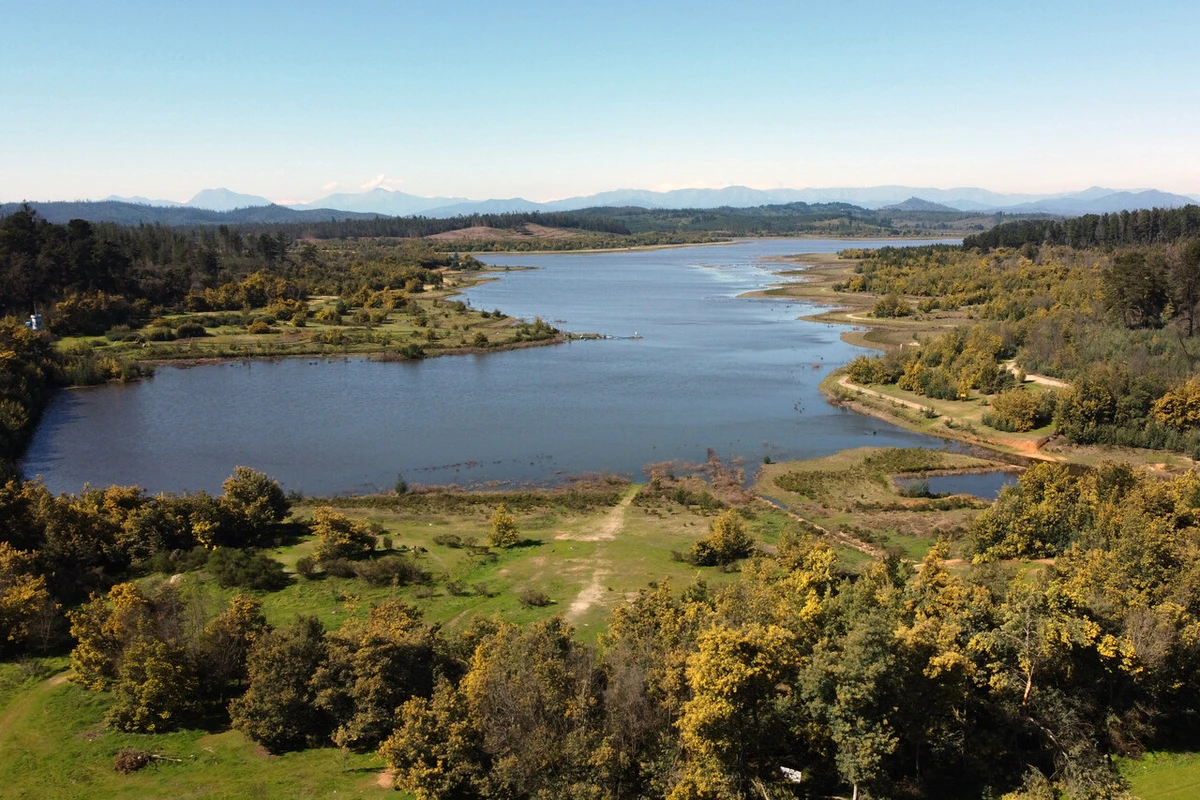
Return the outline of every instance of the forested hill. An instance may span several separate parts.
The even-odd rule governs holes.
[[[375,237],[417,238],[473,228],[523,232],[527,225],[606,235],[671,234],[737,236],[781,236],[806,234],[840,236],[916,236],[943,233],[959,235],[980,232],[1014,217],[1004,215],[931,209],[868,209],[846,203],[793,203],[745,208],[740,207],[664,209],[635,207],[597,207],[568,212],[532,212],[477,213],[449,218],[397,217],[323,209],[299,211],[273,205],[222,212],[182,207],[162,207],[113,201],[28,203],[41,219],[60,225],[74,219],[130,226],[145,225],[200,229],[224,224],[250,234],[283,234],[292,238],[331,239]],[[0,218],[14,214],[26,204],[0,204]],[[1046,215],[1029,215],[1021,218],[1050,220]]]
[[[1126,245],[1148,245],[1163,244],[1200,237],[1200,206],[1190,205],[1171,209],[1157,208],[1098,215],[1093,214],[1062,220],[1049,219],[1013,221],[998,225],[990,230],[966,237],[963,243],[965,249],[991,250],[1000,247],[1018,247],[1028,244],[1067,245],[1077,249]]]
[[[374,219],[382,215],[328,209],[296,210],[277,205],[241,208],[225,212],[179,206],[165,207],[115,201],[99,201],[57,202],[32,202],[27,204],[48,222],[63,224],[76,218],[95,223],[113,223],[125,225],[158,224],[174,227],[225,224],[276,224],[351,219]],[[21,209],[24,203],[2,203],[0,207],[0,218],[9,216]]]

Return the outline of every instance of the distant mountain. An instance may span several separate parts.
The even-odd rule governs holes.
[[[74,219],[82,219],[93,222],[111,222],[125,225],[154,224],[181,226],[218,224],[269,224],[354,219],[372,219],[382,215],[350,212],[330,209],[296,210],[271,204],[228,211],[215,211],[178,205],[166,207],[111,201],[91,202],[32,202],[28,204],[49,222],[61,224]],[[20,209],[20,203],[0,203],[0,218],[9,215]]]
[[[1132,192],[1115,192],[1095,187],[1073,195],[1024,203],[1003,209],[1007,213],[1030,213],[1037,212],[1068,216],[1080,216],[1086,214],[1098,214],[1154,208],[1175,208],[1198,203],[1194,198],[1155,190]]]
[[[442,207],[452,207],[458,204],[475,202],[462,197],[423,197],[380,188],[360,193],[336,193],[306,204],[295,204],[290,207],[301,210],[323,208],[372,213],[394,216],[429,215],[430,210]],[[468,211],[436,215],[440,216],[454,216],[458,213],[473,213]]]
[[[478,214],[496,214],[520,212],[551,211],[547,204],[542,204],[520,198],[511,198],[480,201],[470,201],[433,208],[420,213],[425,217],[442,218]]]
[[[215,211],[229,211],[241,208],[260,207],[273,205],[271,201],[259,196],[236,193],[224,188],[202,190],[183,205],[190,208],[205,209]]]
[[[125,197],[114,195],[110,195],[100,202],[115,202],[162,207],[179,207],[185,204],[176,201],[157,199],[151,199],[141,196]]]
[[[925,200],[914,196],[900,203],[880,207],[880,211],[904,211],[927,212],[957,212],[960,210],[946,205]]]

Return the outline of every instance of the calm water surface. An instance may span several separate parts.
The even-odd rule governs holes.
[[[41,474],[53,492],[77,492],[85,483],[139,485],[150,491],[217,490],[236,465],[249,465],[276,477],[287,488],[318,495],[390,489],[399,473],[411,483],[547,483],[570,474],[605,470],[640,477],[647,463],[678,459],[700,462],[709,448],[750,462],[813,457],[861,445],[941,447],[943,442],[829,406],[816,388],[827,372],[863,351],[838,339],[845,327],[796,320],[815,307],[776,299],[754,300],[737,296],[779,281],[766,257],[806,252],[830,252],[871,243],[812,240],[754,240],[731,245],[623,253],[493,256],[483,260],[502,266],[531,266],[465,292],[470,305],[532,319],[538,315],[567,330],[624,337],[476,356],[449,356],[416,363],[379,363],[362,359],[291,359],[185,368],[163,367],[147,382],[60,393],[48,409],[23,463],[27,476]]]
[[[987,472],[952,475],[933,476],[926,479],[916,478],[897,479],[897,484],[910,488],[926,480],[928,491],[934,495],[953,494],[967,494],[988,500],[996,499],[1004,487],[1017,484],[1020,475],[1015,471],[992,471]]]

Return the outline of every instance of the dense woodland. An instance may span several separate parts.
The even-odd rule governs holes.
[[[951,399],[993,394],[995,428],[1024,431],[1054,421],[1056,430],[1072,442],[1172,449],[1200,457],[1200,388],[1196,318],[1200,292],[1200,230],[1193,231],[1198,209],[1189,207],[1175,211],[1098,217],[1087,223],[1089,229],[1125,230],[1112,246],[1081,248],[1028,239],[1017,247],[939,247],[862,251],[861,269],[838,288],[848,292],[867,291],[884,295],[874,310],[877,316],[964,311],[975,321],[915,347],[873,358],[861,357],[850,365],[850,375],[859,382],[893,384],[932,398]],[[1037,398],[1015,389],[1015,379],[1001,364],[1011,358],[1026,370],[1066,379],[1071,388]],[[1024,223],[1016,223],[996,237],[1021,236],[1030,231]],[[1184,232],[1171,239],[1168,231]],[[1134,224],[1141,217],[1148,227]]]

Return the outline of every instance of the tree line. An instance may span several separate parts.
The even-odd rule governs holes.
[[[1169,244],[1180,240],[1200,237],[1200,206],[1188,205],[1181,208],[1171,209],[1154,208],[1097,215],[1093,214],[1062,220],[1027,220],[1007,222],[964,238],[963,247],[969,249],[991,250],[1000,247],[1017,248],[1027,245],[1062,245],[1078,248],[1103,248],[1127,245],[1146,245]]]

